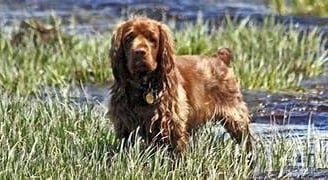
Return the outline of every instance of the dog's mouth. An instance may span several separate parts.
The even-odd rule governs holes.
[[[153,72],[147,71],[141,71],[143,72],[139,72],[133,75],[134,78],[133,79],[141,83],[148,82],[149,78],[150,80],[151,74]]]
[[[148,62],[147,60],[136,60],[136,62],[130,67],[130,71],[133,76],[139,79],[141,79],[146,76],[149,76],[156,68],[156,64]]]
[[[138,61],[134,66],[135,71],[136,69],[136,73],[141,74],[145,74],[150,71],[151,71],[151,69],[147,63],[145,62],[143,61],[145,60],[142,60]]]

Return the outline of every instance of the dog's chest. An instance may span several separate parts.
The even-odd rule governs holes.
[[[138,105],[136,106],[130,107],[133,113],[135,118],[141,123],[147,121],[151,121],[156,115],[156,108],[153,107],[148,105]]]
[[[121,120],[126,121],[129,125],[136,124],[133,126],[140,126],[149,122],[157,115],[156,112],[156,107],[152,105],[144,104],[146,103],[134,102],[129,102],[124,98],[122,98],[114,103],[112,106],[113,110],[114,110],[113,113],[120,117]]]
[[[140,128],[139,130],[141,135],[146,136],[143,138],[152,138],[157,135],[160,131],[160,123],[159,114],[155,113],[157,112],[155,108],[150,106],[133,106],[135,107],[131,107],[132,112],[131,116],[133,116],[132,122],[129,124],[133,124],[133,127],[129,127],[132,129],[130,130],[135,130],[136,128]]]

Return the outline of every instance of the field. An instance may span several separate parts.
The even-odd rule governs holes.
[[[244,147],[236,145],[217,125],[208,124],[195,133],[184,156],[176,161],[165,148],[154,152],[149,148],[142,147],[141,143],[137,143],[127,150],[121,147],[113,132],[109,119],[105,116],[106,108],[102,104],[92,105],[85,103],[78,104],[65,97],[50,98],[42,96],[45,86],[58,88],[64,91],[67,87],[88,84],[105,85],[112,79],[108,55],[111,33],[84,37],[78,35],[68,36],[58,31],[51,42],[43,42],[34,34],[25,37],[24,42],[13,46],[9,37],[2,32],[0,36],[0,177],[9,179],[34,178],[60,178],[89,179],[100,178],[123,179],[198,179],[207,178],[244,179],[258,173],[277,171],[283,176],[291,167],[302,167],[306,173],[307,167],[328,168],[328,146],[321,146],[320,138],[314,139],[315,145],[310,143],[310,136],[302,138],[296,137],[287,138],[277,134],[270,138],[258,134],[254,160],[255,169],[249,167]],[[220,47],[230,47],[234,53],[233,65],[244,89],[258,89],[270,91],[303,91],[299,81],[305,78],[314,77],[324,72],[325,54],[321,44],[320,33],[315,29],[301,37],[297,30],[274,24],[269,18],[263,25],[254,25],[246,20],[237,25],[229,20],[224,28],[215,29],[201,21],[194,25],[186,25],[185,30],[174,30],[177,54],[210,54]],[[139,138],[131,141],[141,141]],[[317,147],[312,152],[312,146]],[[315,157],[315,163],[310,159]]]

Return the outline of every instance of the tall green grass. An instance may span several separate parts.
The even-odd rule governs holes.
[[[218,47],[228,47],[232,49],[234,53],[234,58],[233,65],[238,76],[242,84],[243,88],[252,89],[280,90],[283,89],[299,89],[300,81],[305,78],[319,75],[323,73],[324,58],[325,54],[321,44],[321,39],[318,30],[314,28],[311,32],[301,37],[298,30],[273,23],[269,18],[263,25],[255,25],[251,23],[246,19],[242,23],[237,25],[230,21],[223,27],[219,28],[214,28],[210,26],[205,22],[200,21],[195,25],[187,25],[179,30],[176,30],[172,27],[176,44],[176,50],[178,54],[210,54],[215,52]],[[100,35],[83,37],[78,35],[69,38],[64,45],[56,43],[44,44],[46,43],[36,43],[32,39],[28,40],[25,46],[12,46],[9,38],[5,37],[4,33],[0,33],[0,88],[12,92],[35,93],[44,85],[52,85],[65,86],[80,83],[93,83],[104,84],[112,78],[108,54],[111,34]]]
[[[110,36],[95,36],[83,38],[81,37],[72,37],[70,40],[70,45],[61,50],[58,44],[53,43],[51,44],[37,44],[36,46],[32,40],[28,41],[26,46],[11,46],[9,38],[4,38],[4,34],[0,34],[0,87],[8,91],[16,92],[20,91],[24,93],[35,92],[39,91],[41,85],[56,85],[60,86],[75,83],[83,82],[103,84],[107,80],[111,78],[111,73],[108,56],[108,51]]]
[[[314,134],[309,133],[308,137],[303,138],[295,137],[286,137],[277,133],[270,138],[259,136],[255,144],[253,168],[249,166],[244,146],[239,146],[227,136],[222,135],[223,130],[211,122],[195,132],[190,140],[186,153],[179,159],[174,159],[165,147],[155,151],[150,147],[143,147],[140,138],[132,139],[137,142],[129,148],[123,148],[115,138],[111,125],[105,115],[105,109],[101,106],[76,105],[67,99],[44,99],[14,96],[1,91],[0,112],[0,179],[15,179],[36,178],[45,179],[49,178],[56,179],[99,179],[221,179],[244,179],[268,172],[276,172],[276,176],[284,177],[291,167],[299,167],[300,175],[307,172],[307,167],[322,168],[328,168],[328,146],[320,143],[320,138]],[[314,162],[310,159],[315,157]],[[273,129],[271,134],[275,134]]]
[[[176,31],[177,52],[180,54],[209,54],[214,52],[220,47],[228,47],[232,49],[234,54],[234,59],[233,64],[236,73],[239,77],[244,88],[251,89],[282,90],[280,89],[299,89],[300,82],[305,78],[316,76],[323,73],[323,66],[326,54],[322,46],[322,39],[318,30],[315,28],[307,34],[301,37],[299,31],[291,27],[286,27],[282,25],[274,23],[273,19],[267,19],[263,25],[255,25],[246,19],[237,25],[228,20],[227,25],[221,28],[212,28],[200,21],[195,25],[190,25],[182,31]]]

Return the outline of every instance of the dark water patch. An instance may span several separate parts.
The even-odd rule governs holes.
[[[292,124],[297,125],[304,125],[313,124],[317,128],[324,130],[328,130],[328,90],[323,90],[316,93],[301,93],[297,94],[283,93],[273,93],[273,94],[262,92],[263,93],[250,92],[246,92],[245,96],[252,110],[253,114],[253,122],[256,123],[274,124],[281,125],[288,125]]]
[[[275,178],[282,179],[306,179],[326,179],[328,176],[328,169],[310,169],[312,168],[306,169],[295,167],[290,167],[280,171],[275,171],[265,172],[262,174],[255,177],[255,178],[259,180],[266,179],[277,179]]]
[[[301,84],[302,87],[306,88],[308,92],[313,93],[314,93],[320,96],[325,94],[325,93],[328,89],[328,57],[326,61],[325,74],[323,75],[318,77],[312,78],[307,79],[302,81]]]

